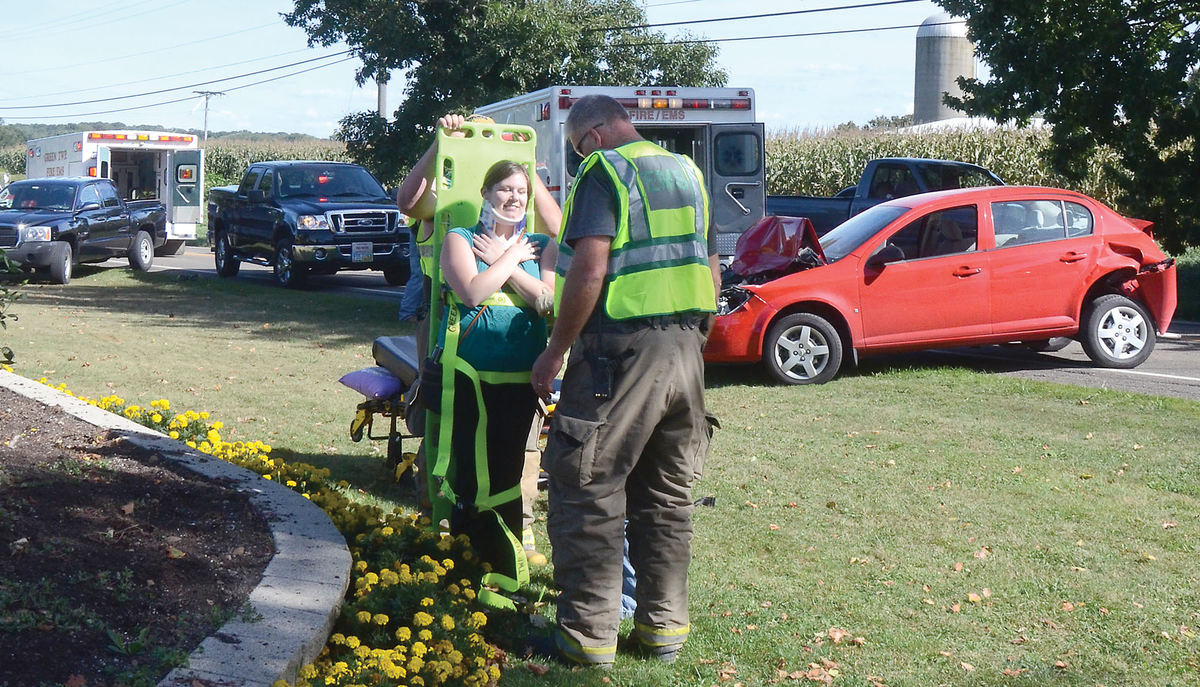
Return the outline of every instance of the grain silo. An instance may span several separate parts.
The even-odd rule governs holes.
[[[919,124],[962,116],[960,112],[951,109],[942,102],[943,94],[962,95],[955,79],[961,76],[970,78],[975,76],[974,48],[967,37],[965,24],[961,20],[957,20],[944,13],[929,16],[919,27],[916,38],[915,83],[913,124]]]

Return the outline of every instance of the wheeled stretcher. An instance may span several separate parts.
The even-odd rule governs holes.
[[[403,451],[405,441],[418,439],[424,429],[416,423],[417,419],[412,417],[413,404],[420,392],[420,365],[416,340],[413,336],[382,336],[373,341],[372,354],[378,367],[369,369],[378,379],[371,389],[358,388],[368,398],[356,406],[356,412],[350,426],[350,439],[357,443],[365,437],[371,440],[387,441],[387,466],[398,482],[406,471],[410,471],[417,453]],[[388,420],[387,434],[375,434],[374,423],[376,414]],[[386,379],[386,375],[394,376],[394,381]]]

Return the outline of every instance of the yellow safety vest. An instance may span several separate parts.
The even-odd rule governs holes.
[[[616,235],[611,244],[606,280],[605,312],[613,321],[690,312],[716,312],[716,303],[708,252],[708,199],[699,169],[688,156],[674,154],[648,141],[636,141],[611,150],[594,151],[584,162],[575,178],[580,179],[591,170],[608,175],[619,201]],[[556,273],[555,310],[559,311],[563,282],[573,255],[571,247],[563,241],[573,208],[574,196],[580,185],[577,181],[565,204]]]

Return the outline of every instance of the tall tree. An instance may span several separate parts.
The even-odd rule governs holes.
[[[294,0],[294,11],[283,16],[286,23],[306,30],[310,44],[330,45],[345,40],[363,62],[356,76],[360,84],[396,69],[404,72],[403,102],[390,120],[369,111],[353,114],[343,119],[337,135],[347,143],[351,155],[385,178],[393,181],[420,156],[433,120],[448,111],[469,112],[475,107],[550,85],[664,84],[687,86],[723,85],[727,76],[715,63],[717,48],[711,43],[669,43],[664,35],[636,26],[647,22],[640,4],[632,0]]]
[[[949,13],[966,18],[968,34],[991,71],[991,80],[962,79],[963,98],[947,97],[947,103],[969,113],[1022,124],[1039,115],[1052,127],[1051,162],[1056,171],[1071,179],[1084,176],[1087,158],[1099,146],[1111,147],[1118,154],[1122,167],[1111,170],[1123,190],[1119,202],[1124,212],[1156,222],[1156,235],[1172,251],[1200,243],[1200,99],[1197,69],[1200,64],[1200,3],[1193,0],[1041,0],[1037,2],[995,2],[991,0],[936,0]]]

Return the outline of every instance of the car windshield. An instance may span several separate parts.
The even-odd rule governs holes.
[[[0,194],[0,208],[9,209],[9,208],[35,210],[39,209],[68,211],[72,209],[74,204],[75,189],[72,185],[60,183],[26,183],[19,182],[8,185]]]
[[[895,205],[877,205],[851,218],[820,238],[821,249],[830,263],[838,261],[856,249],[894,220],[907,212],[911,208]]]
[[[973,188],[990,186],[1003,185],[1002,181],[992,173],[980,167],[954,164],[944,164],[928,163],[920,166],[919,169],[929,191],[937,191],[964,188]]]
[[[387,194],[377,180],[362,167],[339,165],[320,165],[286,167],[279,171],[279,198],[298,197],[313,197],[322,199],[335,198],[386,198]]]

